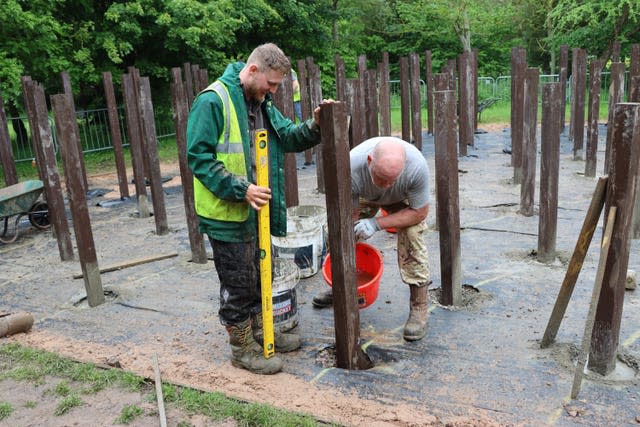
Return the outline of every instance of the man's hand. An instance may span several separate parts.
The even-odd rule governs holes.
[[[320,126],[320,110],[322,105],[326,105],[328,104],[335,103],[336,101],[332,99],[323,99],[321,103],[315,108],[313,112],[314,120],[317,126]]]
[[[366,240],[370,238],[374,233],[380,230],[380,227],[377,222],[375,218],[368,218],[357,221],[354,226],[354,232],[356,241]]]
[[[260,210],[263,206],[267,204],[271,198],[271,192],[270,188],[266,187],[261,187],[254,184],[249,184],[245,197],[245,200],[256,210]]]

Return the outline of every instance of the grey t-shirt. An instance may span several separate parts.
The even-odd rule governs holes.
[[[413,145],[395,137],[376,137],[364,141],[350,151],[350,156],[352,187],[352,197],[354,206],[357,206],[358,199],[362,198],[373,204],[383,206],[405,201],[414,209],[422,208],[429,203],[429,173],[427,161],[419,150]],[[405,149],[406,159],[404,169],[391,187],[386,189],[375,187],[369,171],[367,158],[372,152],[377,143],[383,139],[393,139],[401,142]]]

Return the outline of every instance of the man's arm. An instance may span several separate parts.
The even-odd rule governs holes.
[[[419,223],[427,217],[429,209],[429,203],[424,206],[415,210],[414,208],[408,207],[397,212],[384,216],[376,217],[376,221],[381,229],[385,229],[394,227],[399,228],[405,228]]]

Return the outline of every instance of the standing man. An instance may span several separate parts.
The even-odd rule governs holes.
[[[427,247],[424,241],[423,233],[426,229],[425,221],[429,208],[429,176],[428,165],[423,155],[415,146],[395,137],[376,137],[367,140],[353,148],[350,153],[352,188],[352,217],[355,222],[354,229],[356,240],[367,240],[378,230],[397,227],[397,245],[398,263],[402,279],[410,288],[410,313],[403,332],[404,339],[408,341],[420,340],[426,335],[428,319],[428,287],[431,282]],[[319,308],[332,306],[333,300],[331,290],[314,296],[313,305]],[[386,216],[375,216],[380,207],[390,213]]]
[[[319,106],[314,112],[314,118],[298,125],[283,116],[273,105],[272,96],[291,67],[289,60],[275,44],[268,43],[257,47],[244,64],[239,62],[228,65],[223,75],[195,98],[190,111],[187,129],[187,159],[194,176],[194,191],[195,207],[200,223],[200,231],[208,236],[213,249],[215,267],[220,281],[220,303],[219,316],[229,335],[232,365],[260,374],[272,374],[281,370],[283,363],[277,354],[267,359],[263,356],[262,339],[261,293],[259,270],[260,253],[257,243],[257,210],[270,203],[271,235],[286,236],[286,209],[284,195],[284,152],[301,152],[319,143]],[[269,187],[260,187],[255,184],[256,171],[254,139],[255,131],[263,128],[268,131],[269,168]],[[286,352],[298,349],[302,342],[297,334],[285,334],[275,331],[275,346],[277,351]]]

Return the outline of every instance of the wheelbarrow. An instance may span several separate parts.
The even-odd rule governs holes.
[[[43,181],[37,180],[29,180],[8,186],[0,189],[0,219],[4,224],[0,226],[4,230],[0,234],[0,242],[5,243],[12,243],[17,239],[19,232],[19,221],[24,215],[28,216],[29,221],[36,229],[45,230],[51,227],[47,203],[39,199],[44,189]],[[11,237],[7,237],[8,225],[10,218],[15,216],[14,231]]]

